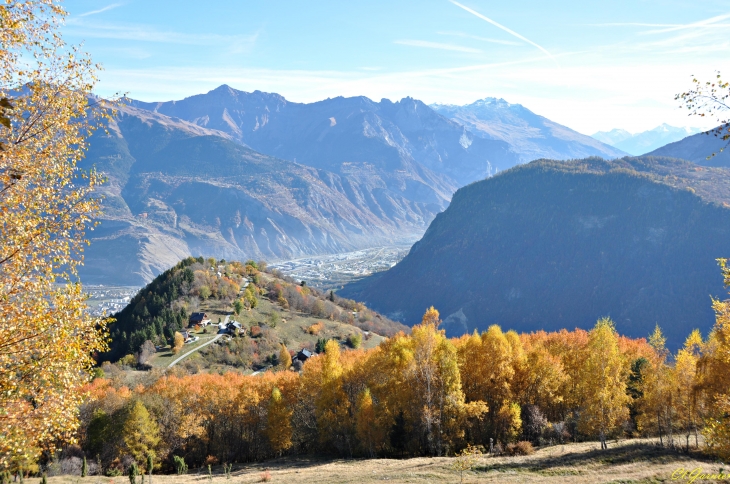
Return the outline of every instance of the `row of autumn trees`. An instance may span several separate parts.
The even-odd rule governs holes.
[[[468,445],[504,444],[518,440],[531,440],[539,444],[569,440],[599,440],[605,448],[606,439],[623,436],[660,435],[664,444],[678,446],[702,433],[710,451],[724,458],[730,457],[729,387],[730,373],[730,306],[716,300],[717,326],[706,341],[694,331],[671,362],[658,328],[649,341],[618,336],[610,320],[602,318],[591,331],[519,334],[492,326],[485,332],[448,340],[440,329],[438,311],[429,309],[410,335],[400,333],[371,350],[342,351],[336,341],[328,342],[324,353],[308,361],[300,374],[283,369],[258,376],[200,374],[189,376],[165,376],[148,385],[130,389],[99,378],[88,387],[91,397],[83,407],[81,440],[88,455],[99,457],[105,467],[123,467],[133,460],[141,462],[150,454],[163,468],[172,469],[173,456],[181,456],[196,467],[213,457],[220,462],[252,461],[287,453],[325,453],[344,456],[390,456],[451,455]]]

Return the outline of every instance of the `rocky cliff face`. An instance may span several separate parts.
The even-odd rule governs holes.
[[[337,173],[261,154],[237,142],[232,135],[148,111],[130,107],[123,109],[107,131],[95,133],[84,167],[94,166],[108,175],[109,181],[99,192],[104,195],[102,224],[90,234],[92,244],[85,254],[86,265],[82,271],[83,281],[142,284],[186,255],[208,255],[227,258],[291,258],[308,254],[344,251],[417,238],[434,216],[446,206],[454,186],[441,180],[436,191],[428,180],[439,178],[422,167],[420,172],[396,172],[385,179],[370,163],[344,164]]]

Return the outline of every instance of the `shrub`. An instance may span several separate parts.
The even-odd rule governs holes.
[[[269,325],[274,329],[281,320],[281,315],[275,310],[270,313],[269,318]]]
[[[83,458],[81,472],[81,477],[86,477],[88,474],[88,466],[86,457],[84,456]]]
[[[136,478],[138,474],[139,474],[138,469],[136,462],[134,462],[129,466],[128,471],[128,475],[130,483],[131,484],[136,484]]]
[[[362,342],[362,334],[358,333],[356,333],[349,336],[348,335],[347,341],[348,345],[355,349],[359,348]]]
[[[328,340],[324,338],[318,338],[317,343],[316,341],[315,349],[316,353],[321,354],[319,353],[324,353],[326,344]]]
[[[175,332],[174,337],[172,348],[172,352],[175,354],[179,353],[180,351],[183,347],[184,343],[184,339],[181,333],[177,332]]]
[[[205,460],[205,464],[209,466],[216,465],[218,464],[218,460],[215,456],[209,455],[208,455]]]
[[[268,469],[266,470],[260,474],[260,481],[258,482],[268,482],[271,480],[271,476],[269,471]]]
[[[308,327],[306,331],[310,334],[313,335],[317,335],[324,329],[324,325],[322,322],[318,322]]]
[[[179,456],[173,456],[174,464],[178,475],[186,474],[188,470],[188,466],[185,462],[184,458]]]
[[[548,422],[541,410],[535,405],[524,405],[521,410],[522,426],[522,432],[524,440],[525,440],[537,443],[547,426]]]
[[[258,326],[252,326],[250,331],[252,339],[253,338],[257,338],[261,336],[262,332],[261,328]]]
[[[143,365],[147,364],[152,356],[156,351],[155,345],[150,340],[146,340],[142,345],[136,355],[136,359],[138,364]]]
[[[507,453],[512,456],[521,455],[530,455],[534,453],[534,449],[532,443],[528,441],[520,441],[515,444],[511,443],[507,445],[506,449]]]

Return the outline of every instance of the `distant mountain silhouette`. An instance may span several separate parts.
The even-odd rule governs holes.
[[[519,156],[522,162],[531,161],[540,158],[546,158],[562,160],[598,156],[610,159],[626,155],[626,153],[534,113],[520,104],[511,104],[503,99],[486,98],[464,106],[436,104],[430,105],[435,111],[463,125],[477,135],[489,139],[506,141]]]
[[[622,129],[616,129],[606,132],[597,132],[592,136],[596,139],[631,154],[636,156],[644,154],[648,154],[666,144],[680,140],[686,137],[701,132],[696,128],[677,128],[666,124],[662,124],[654,129],[634,134]]]
[[[668,144],[648,153],[648,155],[657,156],[668,156],[688,160],[703,166],[716,167],[730,167],[730,150],[725,149],[728,145],[728,141],[724,141],[720,136],[715,136],[714,130],[707,133],[699,133]]]
[[[671,346],[676,349],[693,328],[698,327],[706,334],[714,320],[709,298],[726,294],[715,258],[730,256],[730,170],[700,167],[690,162],[665,158],[641,157],[607,161],[596,158],[567,162],[538,160],[457,190],[448,209],[438,215],[405,259],[389,270],[346,286],[338,294],[366,302],[368,306],[412,326],[431,304],[441,311],[448,334],[456,335],[497,324],[520,331],[553,330],[578,327],[591,328],[599,317],[611,316],[621,334],[636,337],[647,336],[658,322],[663,329]]]

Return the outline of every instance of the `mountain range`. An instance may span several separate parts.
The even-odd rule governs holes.
[[[520,104],[511,104],[503,99],[485,98],[464,106],[440,104],[431,104],[434,111],[463,125],[480,137],[505,141],[518,153],[522,163],[540,158],[563,160],[598,156],[609,159],[624,156],[626,153],[603,142],[577,132],[534,113]]]
[[[669,143],[675,142],[684,138],[700,132],[701,130],[697,128],[680,128],[662,124],[654,129],[634,134],[622,129],[615,129],[605,132],[598,132],[592,135],[592,137],[602,142],[615,147],[629,154],[636,156],[649,153]]]
[[[710,298],[724,294],[722,277],[715,259],[730,255],[730,172],[720,168],[706,168],[687,161],[653,157],[625,158],[611,161],[595,158],[566,162],[537,160],[459,189],[446,210],[438,215],[407,256],[393,268],[344,287],[338,294],[363,301],[375,310],[408,324],[414,324],[431,304],[441,311],[448,334],[458,335],[494,324],[524,332],[578,327],[591,328],[600,317],[611,316],[619,333],[634,337],[646,337],[658,323],[663,329],[672,348],[677,348],[695,326],[706,333],[715,321]]]
[[[312,253],[348,251],[365,246],[389,243],[396,239],[417,238],[431,219],[445,207],[455,186],[441,181],[426,169],[420,168],[428,179],[427,184],[416,173],[394,172],[386,182],[369,166],[353,166],[343,175],[261,154],[235,141],[227,134],[133,107],[124,107],[109,125],[108,134],[98,130],[91,141],[91,146],[82,167],[94,166],[107,175],[108,183],[99,190],[104,197],[101,225],[88,234],[92,243],[85,253],[85,265],[81,273],[84,281],[94,283],[142,284],[189,254],[221,257],[292,258]]]
[[[445,116],[420,101],[410,98],[376,102],[364,97],[339,97],[308,104],[291,102],[276,93],[243,92],[224,85],[209,92],[177,101],[152,103],[130,100],[106,129],[94,133],[83,167],[96,166],[110,181],[98,192],[104,196],[102,224],[92,233],[81,275],[87,283],[143,284],[185,256],[200,255],[242,259],[250,258],[285,259],[418,240],[436,214],[446,208],[456,189],[519,164],[538,152],[548,152],[558,158],[571,158],[585,151],[611,157],[620,152],[536,115],[516,104],[494,103],[495,112],[488,116],[487,101],[454,109],[453,116]],[[458,113],[474,109],[473,119],[484,117],[479,125],[467,126]],[[500,128],[502,136],[489,135],[485,130],[489,122]]]

